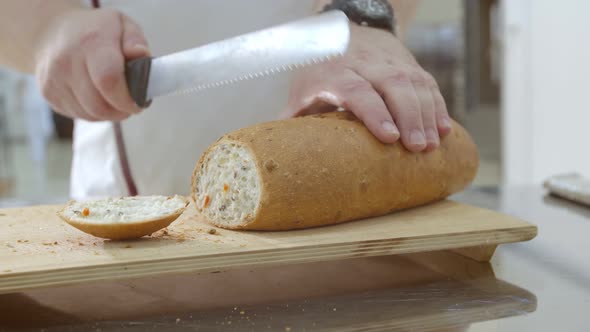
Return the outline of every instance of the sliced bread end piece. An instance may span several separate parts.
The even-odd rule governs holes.
[[[245,147],[241,143],[229,140],[224,140],[214,146],[202,156],[194,171],[192,182],[193,200],[198,211],[211,223],[219,227],[231,229],[237,229],[242,228],[253,220],[259,207],[261,187],[259,174],[252,153]]]
[[[59,217],[72,226],[84,232],[97,237],[115,240],[135,239],[148,235],[168,226],[183,213],[189,202],[185,197],[178,195],[174,196],[145,196],[110,198],[82,202],[78,201],[71,201],[57,213]]]

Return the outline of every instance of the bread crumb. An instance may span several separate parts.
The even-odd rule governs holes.
[[[13,271],[9,269],[8,269],[2,271],[8,273],[11,272]]]
[[[125,248],[131,248],[133,247],[129,244],[125,245]]]
[[[181,320],[182,319],[178,318],[176,320],[176,324],[178,324]]]
[[[8,243],[5,245],[9,248],[14,248],[14,246],[12,244]]]
[[[245,313],[245,311],[240,311],[240,315],[244,315]]]
[[[285,331],[288,332],[292,331],[291,330],[291,328],[289,327],[285,327]]]
[[[84,244],[80,242],[77,244],[80,246],[84,246]]]
[[[212,235],[215,235],[217,232],[215,228],[212,228],[208,230],[208,233]]]

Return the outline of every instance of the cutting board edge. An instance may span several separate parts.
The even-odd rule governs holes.
[[[493,230],[472,234],[441,234],[437,237],[443,241],[426,249],[418,243],[425,238],[410,238],[405,241],[405,246],[399,246],[400,239],[390,239],[389,243],[374,245],[361,242],[351,243],[347,246],[334,252],[325,251],[318,253],[317,247],[310,246],[298,248],[267,249],[234,253],[233,255],[225,255],[225,262],[219,265],[219,255],[212,255],[208,257],[191,256],[151,261],[120,262],[94,266],[90,268],[81,266],[51,270],[8,273],[0,277],[0,294],[24,291],[32,289],[71,285],[86,282],[103,280],[107,278],[111,280],[118,280],[168,274],[195,273],[209,273],[240,268],[271,266],[342,259],[348,259],[375,256],[396,255],[410,253],[440,251],[473,247],[481,245],[498,245],[509,243],[529,241],[536,236],[537,227],[532,225],[515,228],[518,232],[513,228],[502,230]],[[485,239],[485,235],[494,237]],[[334,249],[327,245],[327,249]]]

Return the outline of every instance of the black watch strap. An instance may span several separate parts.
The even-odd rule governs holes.
[[[389,1],[385,0],[332,0],[332,2],[328,4],[323,8],[322,12],[333,10],[340,10],[346,14],[350,21],[363,26],[367,26],[375,28],[383,29],[396,34],[396,24],[394,10]]]

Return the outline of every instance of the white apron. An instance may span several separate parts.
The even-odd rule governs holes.
[[[122,129],[131,174],[140,195],[159,194],[188,194],[190,190],[190,179],[194,165],[206,148],[226,132],[259,122],[275,120],[286,104],[289,84],[289,74],[282,74],[273,77],[236,84],[224,88],[212,89],[196,94],[158,98],[144,112],[123,122]],[[311,13],[313,0],[254,0],[250,1],[188,0],[138,0],[112,1],[102,0],[100,6],[117,8],[135,20],[142,27],[154,56],[177,51],[303,17]],[[77,199],[86,199],[129,194],[117,152],[113,127],[110,122],[93,123],[77,119],[75,123],[71,180],[71,197]]]

